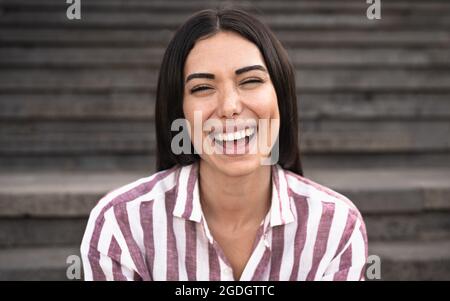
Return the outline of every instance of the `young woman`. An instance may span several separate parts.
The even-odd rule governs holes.
[[[294,73],[286,52],[270,30],[256,18],[240,9],[202,10],[185,22],[175,34],[164,55],[158,83],[156,109],[157,153],[157,173],[114,190],[101,199],[91,213],[81,247],[85,280],[363,280],[367,251],[367,238],[364,222],[359,212],[347,198],[302,176],[297,135],[297,111]],[[186,120],[190,147],[180,153],[173,124],[178,120]],[[257,141],[266,141],[269,149],[263,150]],[[195,130],[195,123],[200,123],[200,130]]]

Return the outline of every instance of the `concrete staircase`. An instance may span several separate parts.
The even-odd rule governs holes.
[[[162,54],[174,30],[193,12],[223,2],[197,1],[92,0],[82,1],[81,20],[67,20],[65,0],[0,0],[0,280],[25,279],[39,280],[66,280],[67,256],[77,253],[89,211],[100,197],[110,190],[154,171],[155,139],[153,121],[154,94],[158,69]],[[295,0],[263,1],[239,1],[240,5],[257,11],[274,30],[288,50],[296,67],[303,160],[307,176],[350,197],[363,213],[368,228],[370,253],[381,257],[381,276],[383,280],[413,280],[450,279],[450,2],[443,0],[398,0],[382,1],[382,19],[371,21],[366,18],[367,5],[364,0],[332,1]]]

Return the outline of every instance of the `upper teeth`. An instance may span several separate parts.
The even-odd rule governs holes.
[[[249,128],[243,130],[231,133],[220,133],[214,134],[214,139],[220,141],[230,141],[237,140],[243,138],[247,136],[251,136],[254,132],[254,128]]]

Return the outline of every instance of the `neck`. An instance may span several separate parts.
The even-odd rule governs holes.
[[[200,174],[199,184],[200,196],[202,204],[202,209],[208,221],[213,220],[215,224],[220,224],[230,229],[237,229],[248,226],[258,225],[264,218],[270,208],[271,202],[271,166],[261,166],[252,173],[236,177],[229,176],[212,167],[207,163],[200,160],[199,176]]]

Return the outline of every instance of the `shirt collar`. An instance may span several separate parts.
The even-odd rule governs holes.
[[[199,167],[199,163],[197,162],[190,165],[182,166],[178,169],[176,191],[176,198],[173,213],[174,216],[197,222],[201,222],[203,215],[200,202],[198,177]],[[278,165],[272,165],[272,194],[270,214],[270,226],[272,227],[287,224],[296,220],[292,210],[291,200],[285,173],[282,167]]]

